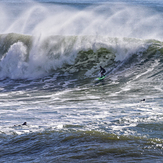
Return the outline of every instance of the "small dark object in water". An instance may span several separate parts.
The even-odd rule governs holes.
[[[144,99],[140,101],[145,101],[145,99]]]
[[[25,122],[21,125],[27,125],[27,122]]]

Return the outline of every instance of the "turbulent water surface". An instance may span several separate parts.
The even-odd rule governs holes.
[[[161,163],[163,160],[163,85],[163,2],[158,0],[154,1],[146,0],[135,0],[131,2],[127,0],[119,1],[104,0],[100,1],[87,0],[81,1],[75,0],[52,0],[24,1],[10,0],[0,2],[0,116],[0,162],[87,162],[154,162]],[[100,66],[106,69],[106,76],[104,80],[98,81]],[[27,125],[22,125],[25,121]]]

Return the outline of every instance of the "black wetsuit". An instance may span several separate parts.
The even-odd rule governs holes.
[[[101,71],[101,77],[106,75],[104,74],[106,71],[104,68],[100,67],[101,68],[100,73]]]

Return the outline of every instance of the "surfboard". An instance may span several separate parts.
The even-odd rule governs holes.
[[[96,78],[99,80],[103,80],[106,76],[103,76],[101,77]]]

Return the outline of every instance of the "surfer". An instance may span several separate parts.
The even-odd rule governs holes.
[[[25,122],[21,125],[27,125],[27,122]]]
[[[101,77],[105,76],[105,74],[104,74],[106,71],[101,65],[100,68]]]
[[[14,127],[20,127],[25,125],[26,126],[27,126],[27,122],[22,123],[24,124],[18,125],[14,125]]]

